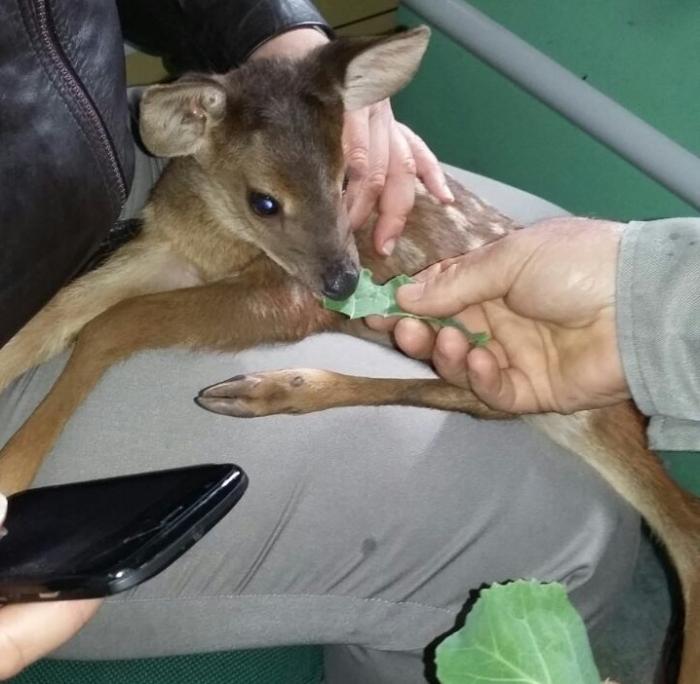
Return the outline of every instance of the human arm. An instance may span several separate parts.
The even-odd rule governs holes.
[[[617,332],[625,375],[633,397],[641,411],[651,417],[648,433],[651,446],[656,449],[675,450],[700,450],[700,218],[673,218],[646,222],[633,222],[624,230],[617,270]]]
[[[168,68],[174,75],[187,71],[224,72],[242,63],[267,42],[290,31],[305,28],[332,37],[332,31],[311,1],[305,0],[162,0],[158,2],[143,2],[139,0],[116,0],[125,39],[145,52],[162,57]]]
[[[56,0],[35,11],[31,4],[0,3],[0,122],[0,140],[3,152],[0,156],[0,317],[0,347],[64,285],[75,276],[107,236],[119,214],[131,181],[134,148],[127,123],[127,108],[123,68],[124,54],[116,8],[113,2],[88,0]]]

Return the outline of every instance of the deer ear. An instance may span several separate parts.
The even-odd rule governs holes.
[[[145,146],[155,155],[165,157],[175,157],[195,154],[207,144],[209,131],[223,119],[226,109],[226,91],[212,80],[188,80],[165,85],[152,86],[145,91],[140,104],[140,135]]]
[[[321,69],[329,69],[332,78],[340,88],[346,111],[351,111],[373,104],[393,95],[406,85],[415,74],[428,45],[430,30],[426,25],[387,38],[339,39],[324,46],[318,54]]]

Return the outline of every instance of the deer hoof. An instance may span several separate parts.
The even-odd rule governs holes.
[[[300,411],[292,403],[294,389],[303,385],[303,379],[298,374],[290,380],[283,371],[245,375],[238,375],[230,379],[203,389],[194,400],[202,408],[219,414],[245,418],[258,417],[282,413],[296,413]]]

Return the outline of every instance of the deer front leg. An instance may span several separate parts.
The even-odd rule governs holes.
[[[90,322],[79,335],[70,360],[56,383],[35,411],[0,452],[0,491],[9,494],[27,487],[71,416],[110,366],[142,350],[173,347],[193,349],[237,350],[263,343],[295,341],[315,332],[340,327],[340,318],[320,308],[311,295],[290,297],[288,287],[282,282],[259,287],[255,279],[241,277],[234,281],[143,296],[121,302]]]
[[[202,390],[196,400],[199,405],[212,412],[239,417],[258,417],[280,413],[301,414],[339,407],[355,406],[406,405],[464,412],[477,417],[494,419],[513,418],[513,415],[493,410],[478,400],[472,392],[452,385],[440,379],[388,379],[351,376],[321,369],[288,369],[237,376]]]
[[[155,245],[144,239],[137,239],[120,250],[104,265],[78,279],[61,290],[16,334],[0,350],[0,391],[25,371],[51,358],[68,347],[87,323],[113,305],[125,299],[152,292],[197,284],[196,276],[189,267],[162,245]]]

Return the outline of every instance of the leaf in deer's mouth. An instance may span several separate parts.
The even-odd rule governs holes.
[[[471,344],[475,346],[484,346],[489,340],[488,334],[482,332],[472,333],[459,321],[453,318],[439,318],[416,315],[402,310],[396,302],[396,291],[401,285],[413,282],[412,278],[404,274],[400,274],[382,285],[377,285],[372,279],[372,272],[368,269],[362,269],[357,287],[351,296],[343,300],[334,300],[323,297],[323,308],[340,313],[351,319],[363,318],[370,315],[406,317],[423,320],[440,327],[453,327],[462,331],[468,338]]]

